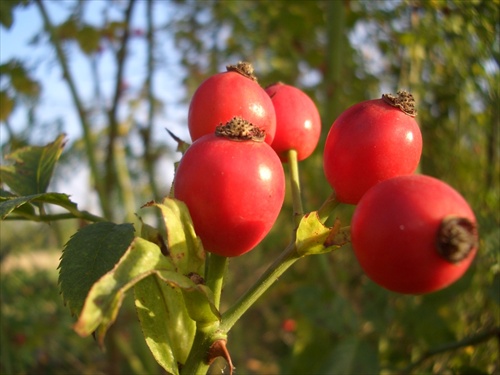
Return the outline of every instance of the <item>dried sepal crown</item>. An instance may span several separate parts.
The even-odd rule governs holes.
[[[221,124],[217,126],[215,131],[215,135],[221,137],[225,137],[232,140],[239,141],[250,141],[263,142],[266,134],[264,130],[256,126],[244,119],[240,117],[234,117],[225,124]]]
[[[390,105],[398,108],[406,114],[414,118],[417,114],[417,111],[415,107],[415,100],[413,96],[410,92],[403,90],[398,90],[397,95],[389,94],[383,94],[381,99],[385,102]]]
[[[247,62],[243,62],[241,61],[234,65],[230,65],[226,66],[227,72],[231,71],[236,72],[256,82],[257,82],[257,78],[254,73],[254,69],[251,63]]]

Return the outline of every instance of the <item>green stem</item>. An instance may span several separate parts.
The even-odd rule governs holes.
[[[207,361],[208,357],[208,351],[213,342],[218,338],[225,338],[225,335],[217,335],[217,329],[218,323],[207,326],[203,326],[197,325],[196,333],[191,350],[185,363],[180,372],[181,375],[206,375],[209,368],[209,365]]]
[[[292,149],[293,150],[289,150],[287,154],[290,174],[290,180],[292,196],[293,212],[294,222],[297,228],[304,213],[302,202],[301,192],[301,188],[297,156],[297,151]]]
[[[212,291],[214,295],[214,303],[216,308],[219,309],[224,277],[225,275],[228,264],[228,258],[226,257],[211,253],[208,259],[208,265],[206,279],[206,284]]]
[[[336,198],[336,196],[335,192],[331,192],[333,193],[331,194],[317,211],[319,219],[323,224],[328,220],[331,215],[333,211],[340,203]]]
[[[222,314],[220,330],[227,333],[231,328],[239,319],[256,301],[292,264],[300,258],[296,250],[295,242],[291,242],[283,252],[248,291],[239,298],[239,299],[232,307]]]

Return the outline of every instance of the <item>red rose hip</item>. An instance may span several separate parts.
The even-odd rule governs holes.
[[[324,150],[324,158],[323,163],[325,175],[329,183],[336,193],[338,201],[351,204],[356,204],[367,190],[379,182],[395,176],[411,174],[416,170],[420,159],[422,148],[422,139],[420,129],[412,114],[414,102],[412,96],[408,92],[400,91],[397,97],[390,95],[384,95],[382,99],[369,100],[354,105],[342,113],[334,122],[328,134]]]
[[[470,265],[477,251],[478,237],[475,217],[467,202],[460,194],[447,184],[434,178],[422,175],[407,175],[386,180],[376,185],[363,196],[355,210],[351,225],[351,240],[356,257],[367,276],[380,285],[392,291],[410,294],[420,294],[432,292],[444,288],[454,282],[463,275]]]
[[[194,94],[189,107],[188,118],[188,126],[192,142],[205,135],[214,133],[216,127],[229,121],[234,117],[240,117],[266,132],[265,142],[271,144],[274,138],[276,127],[276,116],[272,101],[264,90],[257,82],[253,73],[253,69],[249,63],[240,63],[235,66],[228,66],[228,71],[211,76],[200,85]]]
[[[217,134],[208,134],[195,141],[189,148],[180,161],[174,180],[174,196],[184,202],[188,208],[193,221],[195,231],[199,235],[206,251],[230,257],[240,255],[253,249],[271,229],[282,207],[285,191],[285,179],[282,165],[277,155],[267,143],[263,142],[263,133],[254,127],[247,127],[248,123],[240,119],[234,119],[225,126],[218,127]]]
[[[297,151],[297,161],[304,160],[312,154],[318,143],[321,131],[321,121],[319,113],[315,104],[309,96],[302,91],[295,87],[279,82],[269,86],[265,89],[271,98],[276,112],[276,133],[273,141],[271,145],[282,161],[287,161],[287,151],[292,150]]]

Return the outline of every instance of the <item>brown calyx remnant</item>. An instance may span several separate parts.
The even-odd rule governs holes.
[[[205,282],[204,278],[200,275],[194,272],[191,272],[186,275],[186,276],[197,285],[204,285],[205,283]]]
[[[382,94],[382,100],[386,103],[390,105],[398,108],[406,114],[414,118],[417,114],[417,111],[415,107],[415,100],[411,93],[404,90],[397,91],[397,95],[389,94]]]
[[[229,73],[229,71],[233,71],[238,73],[256,82],[257,82],[257,78],[254,74],[254,69],[250,62],[243,62],[241,61],[237,63],[239,64],[234,65],[230,65],[226,66],[226,69]]]
[[[228,364],[229,368],[229,374],[232,375],[234,369],[231,358],[226,346],[226,340],[222,339],[217,339],[219,340],[214,341],[210,347],[208,353],[206,363],[210,364],[218,357],[223,357]]]
[[[442,220],[437,236],[437,250],[440,256],[451,263],[458,263],[467,257],[471,251],[477,247],[478,241],[478,237],[476,225],[468,219],[455,216],[448,216]]]
[[[222,123],[216,127],[215,135],[221,137],[225,137],[231,140],[238,141],[250,141],[263,142],[265,138],[265,131],[255,126],[251,123],[244,119],[240,117],[234,117],[224,125]]]

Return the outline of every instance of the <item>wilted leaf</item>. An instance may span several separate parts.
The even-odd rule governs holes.
[[[0,181],[5,183],[15,192],[22,196],[28,196],[34,194],[45,193],[53,173],[56,164],[61,154],[65,143],[64,139],[66,135],[59,135],[55,141],[45,146],[30,146],[18,149],[5,157],[6,160],[13,160],[15,164],[8,166],[0,166]]]
[[[344,235],[340,236],[340,223],[337,221],[333,228],[330,228],[321,223],[316,212],[312,212],[303,216],[297,229],[296,242],[296,248],[299,255],[307,255],[327,253],[340,247],[348,242],[348,238],[342,239]]]
[[[85,226],[73,235],[64,248],[59,267],[60,271],[59,281],[63,298],[73,314],[79,315],[83,307],[88,294],[94,283],[114,267],[132,243],[134,236],[134,227],[130,224],[116,224],[108,222],[101,222]]]

